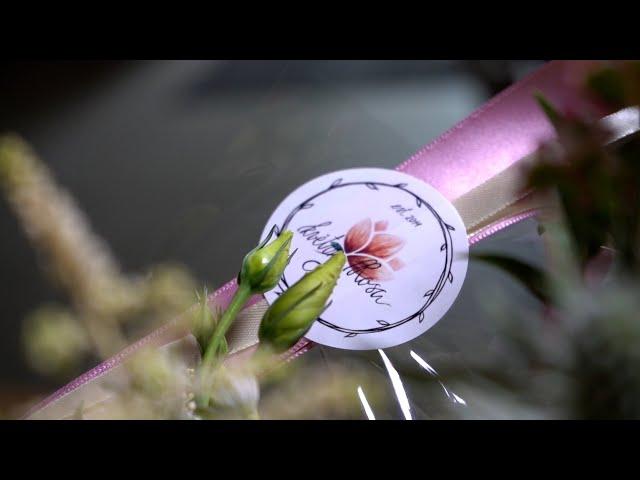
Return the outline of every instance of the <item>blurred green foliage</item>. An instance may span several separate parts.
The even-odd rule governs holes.
[[[547,247],[550,262],[544,271],[513,258],[497,254],[472,254],[472,258],[489,263],[511,275],[548,306],[536,332],[528,330],[513,316],[502,331],[503,340],[514,346],[533,371],[530,377],[509,379],[501,363],[478,368],[488,377],[502,378],[508,390],[528,399],[531,408],[552,404],[559,418],[601,419],[640,418],[640,307],[640,154],[640,135],[634,134],[610,144],[605,143],[609,133],[593,122],[559,111],[540,94],[537,100],[557,132],[557,145],[542,147],[537,164],[529,172],[526,188],[557,198],[559,207],[558,215],[547,222],[540,233]],[[594,100],[615,110],[640,105],[640,61],[608,63],[591,71],[585,80],[586,88]]]

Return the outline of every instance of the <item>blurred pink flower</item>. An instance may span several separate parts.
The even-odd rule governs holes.
[[[344,246],[348,261],[351,268],[365,278],[378,281],[385,281],[393,278],[392,272],[403,268],[404,263],[395,256],[403,247],[405,243],[403,239],[395,235],[384,233],[377,233],[387,230],[388,221],[377,221],[374,225],[371,219],[367,218],[359,222],[350,228],[345,239]]]

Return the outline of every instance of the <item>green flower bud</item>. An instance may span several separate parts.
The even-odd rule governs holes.
[[[325,308],[326,303],[333,291],[346,260],[344,252],[338,252],[326,262],[307,274],[282,294],[269,308],[263,317],[259,331],[259,338],[261,342],[270,346],[277,351],[283,351],[294,345],[309,329],[313,323]]]
[[[288,262],[289,256],[289,249],[293,233],[287,230],[283,232],[272,242],[266,245],[266,241],[247,254],[244,259],[239,277],[239,285],[248,286],[252,293],[263,293],[276,287],[281,277]]]
[[[211,369],[227,351],[225,336],[227,331],[244,305],[252,294],[263,293],[276,287],[289,260],[289,249],[293,235],[291,231],[284,231],[272,242],[267,244],[271,234],[259,245],[245,256],[238,279],[238,288],[225,311],[216,326],[203,354],[203,367],[201,377],[205,376],[207,369]],[[210,392],[203,388],[196,398],[196,403],[202,408],[209,404]],[[200,383],[204,383],[203,377]]]

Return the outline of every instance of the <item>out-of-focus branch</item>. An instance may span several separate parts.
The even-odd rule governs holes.
[[[93,343],[102,357],[106,357],[126,344],[118,329],[106,327],[113,318],[136,306],[139,298],[137,283],[122,276],[118,265],[101,239],[91,232],[87,220],[70,195],[56,184],[48,168],[40,161],[32,150],[19,136],[11,134],[0,137],[0,184],[4,190],[11,206],[33,246],[44,257],[46,268],[57,284],[65,290],[86,326]]]

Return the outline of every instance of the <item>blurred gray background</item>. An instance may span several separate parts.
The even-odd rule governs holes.
[[[328,171],[352,167],[394,167],[515,80],[543,63],[539,61],[158,61],[114,62],[13,62],[0,64],[0,131],[16,131],[26,138],[51,168],[61,184],[71,191],[88,215],[95,230],[105,238],[126,271],[142,271],[152,263],[170,261],[185,263],[203,282],[214,288],[236,275],[243,254],[255,245],[267,218],[279,202],[299,184]],[[27,312],[44,302],[64,300],[47,282],[4,198],[0,202],[0,407],[34,394],[40,394],[59,386],[29,371],[21,351],[20,324]],[[429,333],[434,349],[450,352],[487,349],[487,342],[475,330],[485,328],[477,317],[477,302],[493,290],[522,297],[526,304],[526,293],[488,268],[471,266],[465,287],[466,299]],[[534,256],[534,227],[525,225],[487,244]],[[475,326],[466,329],[470,311]],[[484,294],[476,292],[481,283]]]

